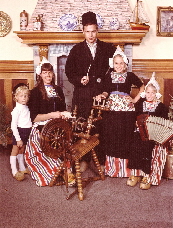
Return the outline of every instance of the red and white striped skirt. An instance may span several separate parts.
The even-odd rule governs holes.
[[[45,186],[49,185],[50,182],[57,169],[60,165],[60,162],[62,162],[58,159],[53,159],[45,155],[42,151],[40,145],[40,134],[39,130],[35,127],[33,127],[31,131],[31,133],[28,142],[26,146],[25,156],[25,160],[28,167],[31,172],[31,177],[36,181],[36,185],[41,186]]]
[[[141,170],[131,169],[127,168],[128,163],[128,159],[124,159],[112,157],[110,156],[106,156],[105,171],[105,175],[107,175],[111,177],[128,177],[132,175],[137,176],[141,176],[149,178],[150,183],[153,185],[159,185],[160,183],[164,167],[166,161],[167,149],[160,145],[156,145],[153,150],[152,153],[151,167],[151,171],[150,174],[146,174],[142,171]]]

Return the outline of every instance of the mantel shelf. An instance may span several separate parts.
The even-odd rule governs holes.
[[[72,31],[68,32],[60,31],[56,32],[40,31],[14,31],[14,33],[16,33],[18,37],[22,39],[22,43],[27,44],[33,44],[44,45],[55,44],[62,43],[60,44],[71,43],[76,43],[80,42],[84,40],[84,36],[82,32],[83,31]],[[128,44],[140,44],[148,31],[144,30],[112,30],[114,31],[108,30],[110,31],[99,31],[98,36],[99,39],[103,41],[115,44],[123,45]]]
[[[39,55],[41,60],[43,56],[47,58],[48,58],[48,53],[49,45],[52,44],[73,44],[81,42],[84,40],[84,36],[82,32],[83,31],[72,31],[68,32],[60,31],[56,32],[38,31],[14,31],[14,33],[16,33],[18,37],[22,39],[22,43],[29,45],[38,45],[39,47]],[[108,30],[110,31],[99,31],[98,36],[99,39],[103,41],[117,45],[123,46],[126,44],[140,44],[148,31],[144,30],[112,30],[114,31]]]

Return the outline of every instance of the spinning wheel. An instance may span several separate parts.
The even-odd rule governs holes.
[[[43,128],[41,134],[41,143],[42,151],[48,156],[55,159],[62,158],[63,158],[63,153],[65,148],[69,147],[72,140],[72,131],[70,123],[69,123],[65,120],[56,118],[48,122]]]
[[[98,135],[90,135],[90,131],[93,126],[92,123],[100,119],[100,113],[96,119],[93,115],[93,110],[92,108],[90,117],[85,121],[82,119],[76,119],[71,122],[67,120],[59,119],[54,119],[49,121],[43,128],[41,134],[41,147],[43,152],[48,156],[54,159],[60,159],[61,161],[60,165],[52,178],[51,182],[50,182],[49,186],[53,186],[58,176],[63,172],[64,177],[67,191],[68,193],[68,183],[67,164],[67,160],[69,160],[71,164],[75,164],[74,169],[75,167],[76,176],[77,190],[68,197],[66,198],[69,199],[74,193],[78,192],[78,196],[80,200],[83,200],[83,181],[81,175],[80,169],[80,165],[79,161],[87,153],[91,152],[92,157],[100,177],[94,178],[90,178],[84,181],[92,180],[96,180],[100,179],[104,180],[104,175],[102,171],[96,154],[94,148],[99,144]]]

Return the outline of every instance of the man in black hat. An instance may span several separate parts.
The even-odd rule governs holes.
[[[98,27],[97,23],[96,14],[92,12],[87,12],[82,15],[83,32],[85,39],[84,41],[75,45],[70,52],[66,63],[65,72],[68,78],[69,82],[74,85],[74,90],[72,104],[72,111],[77,104],[77,116],[82,117],[86,119],[89,117],[91,108],[93,103],[93,97],[100,94],[101,83],[104,79],[105,75],[109,68],[109,60],[113,55],[115,51],[115,47],[111,44],[109,44],[99,40],[97,37],[98,31]]]
[[[88,118],[92,105],[94,96],[99,94],[99,90],[101,81],[104,77],[109,67],[109,60],[113,55],[115,51],[115,47],[111,44],[106,43],[97,39],[98,29],[96,14],[92,12],[87,12],[82,15],[83,32],[85,39],[84,41],[75,45],[72,49],[67,59],[65,70],[68,80],[74,85],[73,102],[72,100],[73,106],[77,104],[78,110],[78,116]]]

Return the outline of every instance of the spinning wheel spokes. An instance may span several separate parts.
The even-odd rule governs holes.
[[[48,156],[56,159],[62,157],[64,149],[64,146],[66,146],[69,144],[70,144],[72,136],[72,131],[71,126],[66,120],[60,119],[52,119],[54,120],[50,120],[43,128],[41,134],[41,143],[42,151]]]
[[[57,128],[55,129],[50,133],[49,138],[49,143],[52,148],[57,149],[61,149],[62,151],[63,147],[63,143],[65,139],[65,133],[64,129],[60,128]]]

